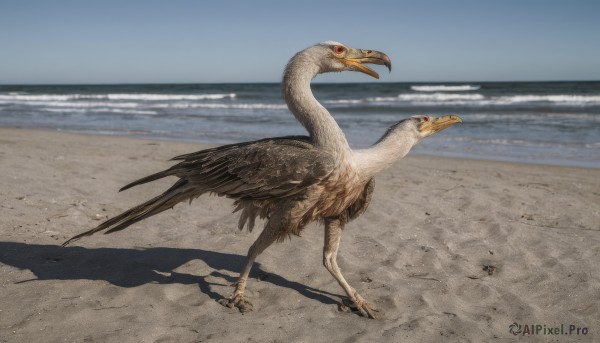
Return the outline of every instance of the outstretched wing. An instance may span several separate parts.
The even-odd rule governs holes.
[[[228,145],[175,157],[174,160],[181,160],[181,162],[165,171],[151,175],[126,186],[122,190],[143,183],[155,180],[166,176],[173,175],[188,181],[190,186],[194,186],[203,192],[212,192],[234,198],[260,200],[294,195],[323,179],[335,168],[335,160],[332,155],[324,151],[317,149],[309,142],[308,137],[300,136],[265,139],[258,141]]]

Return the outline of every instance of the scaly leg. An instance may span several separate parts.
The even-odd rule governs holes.
[[[352,287],[348,283],[344,278],[337,264],[337,256],[342,230],[342,225],[339,219],[327,219],[325,222],[325,236],[323,254],[323,263],[326,268],[337,281],[344,290],[359,312],[363,317],[376,318],[378,311],[373,309],[371,305]]]
[[[236,288],[230,299],[222,299],[218,302],[223,305],[231,308],[235,306],[241,313],[252,311],[253,305],[248,301],[243,298],[247,280],[253,264],[258,255],[261,253],[275,241],[277,237],[277,232],[278,226],[274,225],[269,221],[264,229],[250,248],[247,255],[244,267],[236,283]]]

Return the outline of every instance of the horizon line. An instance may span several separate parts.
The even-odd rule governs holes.
[[[8,83],[6,84],[0,83],[0,87],[23,86],[107,86],[162,85],[214,85],[237,84],[280,84],[282,81],[264,81],[260,82],[142,82],[88,83]],[[463,81],[401,81],[359,82],[355,81],[345,82],[322,82],[316,81],[311,84],[400,84],[431,84],[486,83],[560,83],[583,82],[600,82],[600,79],[592,79],[588,80],[527,80],[495,81],[475,81],[477,80]]]

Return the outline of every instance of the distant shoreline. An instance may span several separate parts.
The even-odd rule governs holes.
[[[268,85],[279,84],[281,81],[265,81],[263,82],[150,82],[96,83],[47,83],[25,84],[4,84],[0,83],[0,87],[34,87],[39,86],[43,87],[50,86],[150,86],[154,85],[159,86],[184,85],[238,85],[261,84]],[[446,84],[456,85],[457,84],[487,84],[498,83],[502,84],[515,83],[600,83],[600,80],[542,80],[544,81],[528,80],[514,81],[510,80],[500,81],[457,81],[389,81],[381,80],[365,82],[321,82],[317,79],[312,84],[325,85],[348,84],[376,84],[380,83],[387,84],[408,84],[423,85]]]

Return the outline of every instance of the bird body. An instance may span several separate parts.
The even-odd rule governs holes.
[[[399,122],[391,127],[375,145],[367,149],[351,151],[343,132],[329,112],[315,99],[310,88],[311,80],[320,73],[349,70],[362,72],[374,77],[379,77],[366,63],[385,65],[391,70],[390,59],[384,54],[376,51],[353,49],[336,42],[324,42],[308,48],[296,54],[286,66],[283,79],[283,96],[290,110],[310,135],[269,138],[251,142],[226,145],[179,156],[172,159],[180,162],[170,168],[127,184],[122,190],[169,176],[174,176],[180,179],[164,193],[102,223],[95,228],[75,236],[62,245],[66,245],[80,238],[101,231],[109,233],[125,229],[132,224],[171,208],[180,202],[192,200],[208,192],[234,199],[234,212],[240,212],[238,227],[253,230],[257,218],[266,220],[264,229],[249,250],[245,265],[236,284],[236,290],[230,299],[222,299],[224,305],[246,311],[253,307],[244,297],[246,282],[253,263],[257,256],[272,243],[300,233],[307,224],[318,220],[325,224],[325,241],[323,263],[338,282],[361,314],[375,318],[376,312],[344,279],[337,265],[336,258],[342,230],[347,223],[364,212],[368,206],[374,190],[374,175],[407,154],[419,140],[461,121],[457,116],[440,117],[416,116]]]

